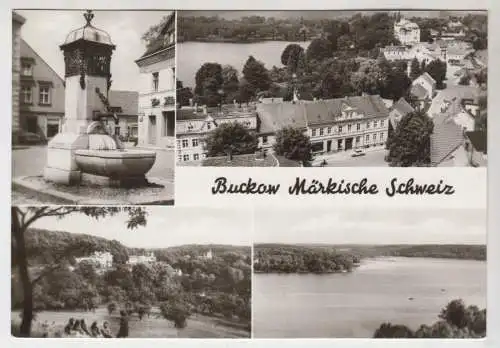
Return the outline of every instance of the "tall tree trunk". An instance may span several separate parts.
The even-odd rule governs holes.
[[[24,228],[21,224],[15,207],[11,208],[12,230],[11,233],[16,243],[16,250],[15,250],[19,274],[23,290],[23,304],[22,321],[20,329],[20,337],[30,337],[33,317],[33,294],[31,281],[29,275],[28,267],[24,232]]]

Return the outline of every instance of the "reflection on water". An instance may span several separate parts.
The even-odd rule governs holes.
[[[282,41],[268,41],[266,42],[246,44],[189,42],[181,43],[177,45],[177,58],[179,62],[177,72],[179,81],[183,81],[185,87],[194,87],[195,75],[198,69],[206,62],[217,63],[224,65],[230,64],[239,71],[241,77],[243,67],[249,56],[252,55],[258,60],[262,61],[267,69],[271,69],[273,65],[281,68],[281,55],[285,47],[292,42]],[[307,48],[310,42],[296,42],[302,47]]]
[[[299,275],[256,274],[254,278],[253,303],[254,337],[371,337],[381,323],[386,321],[407,325],[415,330],[421,324],[431,324],[436,321],[440,310],[450,301],[457,298],[462,298],[466,304],[474,304],[482,308],[486,307],[486,262],[463,260],[411,258],[365,259],[361,266],[351,274]]]

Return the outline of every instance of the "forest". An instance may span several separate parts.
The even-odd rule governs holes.
[[[211,316],[218,316],[245,324],[250,331],[251,252],[250,247],[237,247],[218,245],[187,245],[178,247],[161,249],[130,249],[118,242],[83,234],[76,234],[35,229],[26,231],[26,244],[30,269],[33,279],[33,295],[35,311],[52,310],[91,310],[100,306],[107,306],[110,314],[120,308],[136,314],[141,318],[150,312],[152,307],[159,307],[164,317],[182,327],[191,314],[196,313]],[[113,267],[103,269],[94,263],[87,261],[76,262],[75,257],[89,256],[96,251],[109,251],[113,256]],[[22,308],[22,290],[17,273],[13,269],[12,286],[12,310]],[[127,264],[130,255],[140,255],[153,252],[157,258],[157,262],[145,264]],[[209,248],[214,253],[212,258],[201,257]],[[79,250],[79,253],[67,253],[72,250]]]
[[[486,336],[487,322],[487,316],[486,309],[480,309],[474,305],[466,306],[462,299],[457,299],[448,303],[441,311],[438,316],[438,321],[431,325],[422,324],[417,330],[413,330],[405,325],[386,323],[381,324],[374,334],[373,338],[483,338]]]
[[[257,244],[254,248],[254,272],[261,273],[328,273],[349,272],[355,269],[364,258],[383,257],[410,257],[433,258],[464,259],[486,261],[486,245],[360,245],[297,245],[275,244]]]

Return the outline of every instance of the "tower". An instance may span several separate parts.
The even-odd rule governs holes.
[[[66,37],[65,41],[60,47],[64,54],[65,70],[65,113],[63,121],[62,132],[58,133],[48,144],[47,161],[44,173],[44,179],[61,184],[72,184],[79,183],[81,179],[81,174],[75,161],[75,150],[88,148],[89,140],[86,134],[87,128],[92,121],[104,109],[103,100],[107,101],[107,96],[111,81],[110,65],[112,53],[115,48],[108,33],[94,27],[91,23],[94,17],[93,12],[89,10],[83,15],[86,22],[84,26],[70,32]]]

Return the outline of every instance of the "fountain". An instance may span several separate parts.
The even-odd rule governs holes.
[[[61,133],[57,134],[48,144],[47,161],[44,171],[44,179],[49,182],[67,185],[78,185],[83,181],[114,187],[134,187],[147,186],[148,182],[145,175],[154,165],[156,158],[156,152],[136,149],[125,149],[119,139],[107,129],[105,121],[111,117],[117,122],[116,110],[110,106],[107,97],[111,83],[110,65],[112,53],[115,48],[108,33],[94,27],[91,23],[94,16],[91,10],[84,14],[86,25],[69,33],[60,49],[64,52],[65,70],[65,114]]]

